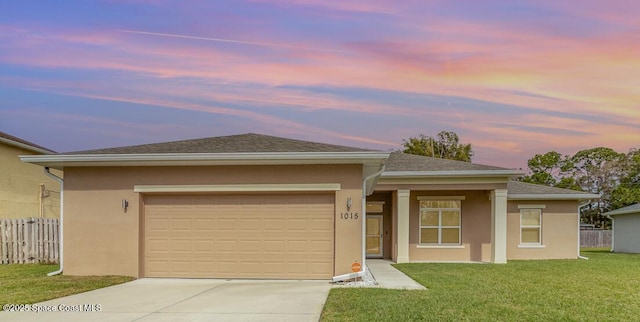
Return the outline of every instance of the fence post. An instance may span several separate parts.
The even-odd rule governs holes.
[[[8,264],[9,260],[7,246],[8,239],[6,233],[7,235],[7,221],[4,219],[0,219],[0,263],[3,264]]]

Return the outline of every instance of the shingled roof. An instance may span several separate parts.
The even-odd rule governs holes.
[[[551,195],[556,196],[560,199],[564,198],[571,199],[595,199],[601,196],[586,192],[568,189],[547,186],[545,185],[534,184],[517,181],[509,181],[507,185],[508,193],[509,197],[516,198],[532,199],[536,196],[539,196],[544,199]]]
[[[417,155],[408,154],[400,152],[392,152],[386,164],[385,172],[406,171],[467,171],[490,170],[510,170],[510,169],[467,162],[436,158]]]
[[[603,215],[608,216],[622,215],[625,214],[640,213],[640,203],[637,203],[632,205],[614,210],[609,212],[604,213]]]
[[[312,142],[251,133],[245,134],[216,137],[149,144],[72,152],[64,154],[157,154],[180,153],[259,153],[263,152],[267,153],[290,152],[365,152],[374,150]]]
[[[55,151],[42,146],[38,145],[26,140],[16,137],[4,132],[0,131],[0,142],[5,142],[9,144],[17,146],[41,153],[55,153]]]

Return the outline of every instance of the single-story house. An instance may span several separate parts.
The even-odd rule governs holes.
[[[59,183],[45,174],[42,167],[36,165],[20,162],[19,155],[49,155],[55,153],[55,151],[0,131],[0,218],[22,218],[35,217],[58,218],[60,202]],[[60,176],[62,172],[56,172]]]
[[[640,253],[640,202],[632,205],[602,214],[612,219],[612,244],[611,251],[613,252],[630,253]]]
[[[210,138],[39,156],[22,156],[23,161],[64,171],[63,267],[66,275],[94,275],[111,274],[147,277],[273,278],[284,279],[345,279],[364,272],[366,258],[385,258],[399,263],[428,261],[505,263],[509,259],[577,258],[579,254],[579,226],[578,201],[599,196],[586,193],[516,182],[511,179],[521,175],[521,171],[477,164],[319,143],[255,134],[245,134]]]

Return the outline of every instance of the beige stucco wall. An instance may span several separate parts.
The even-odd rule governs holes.
[[[362,252],[361,241],[362,218],[345,220],[339,217],[346,211],[346,200],[350,197],[353,203],[351,212],[362,214],[362,165],[296,165],[292,166],[228,166],[206,167],[94,167],[65,169],[65,198],[64,249],[65,275],[117,275],[140,276],[142,229],[141,225],[142,215],[141,194],[134,192],[134,185],[199,185],[222,184],[268,184],[291,183],[341,183],[341,190],[336,192],[335,245],[335,275],[349,273],[352,261],[361,261]],[[125,213],[121,206],[122,199],[129,200],[129,209]]]
[[[43,198],[43,208],[42,217],[51,218],[58,218],[60,209],[60,184],[56,181],[45,175],[41,166],[21,162],[18,156],[35,154],[34,152],[3,143],[0,144],[0,218],[19,218],[36,217],[40,216],[40,203],[39,199],[40,191],[40,183],[44,184],[46,190],[50,190],[47,197]],[[62,177],[62,172],[53,170],[52,173]]]
[[[507,257],[509,260],[532,259],[554,259],[577,258],[578,254],[578,220],[577,209],[578,205],[577,201],[546,201],[542,200],[536,201],[527,200],[527,201],[508,201],[507,228]],[[535,248],[528,248],[520,245],[520,210],[517,205],[543,205],[546,207],[542,211],[542,243],[545,247]]]
[[[613,252],[634,253],[640,253],[640,213],[636,213],[634,214],[629,214],[612,216],[614,225],[613,230]]]
[[[489,262],[491,258],[491,205],[488,191],[411,191],[410,200],[409,258],[411,262],[430,261],[480,261]],[[418,196],[465,196],[461,204],[461,248],[441,247],[431,247],[425,248],[419,245],[419,205]]]

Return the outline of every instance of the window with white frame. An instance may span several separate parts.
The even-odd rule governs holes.
[[[539,245],[543,243],[541,239],[542,235],[542,209],[538,208],[524,208],[520,210],[520,227],[521,235],[520,244],[534,244]]]
[[[419,238],[420,244],[433,245],[460,245],[461,239],[461,202],[464,198],[460,197],[436,199],[435,197],[419,197],[420,207],[420,227]]]

